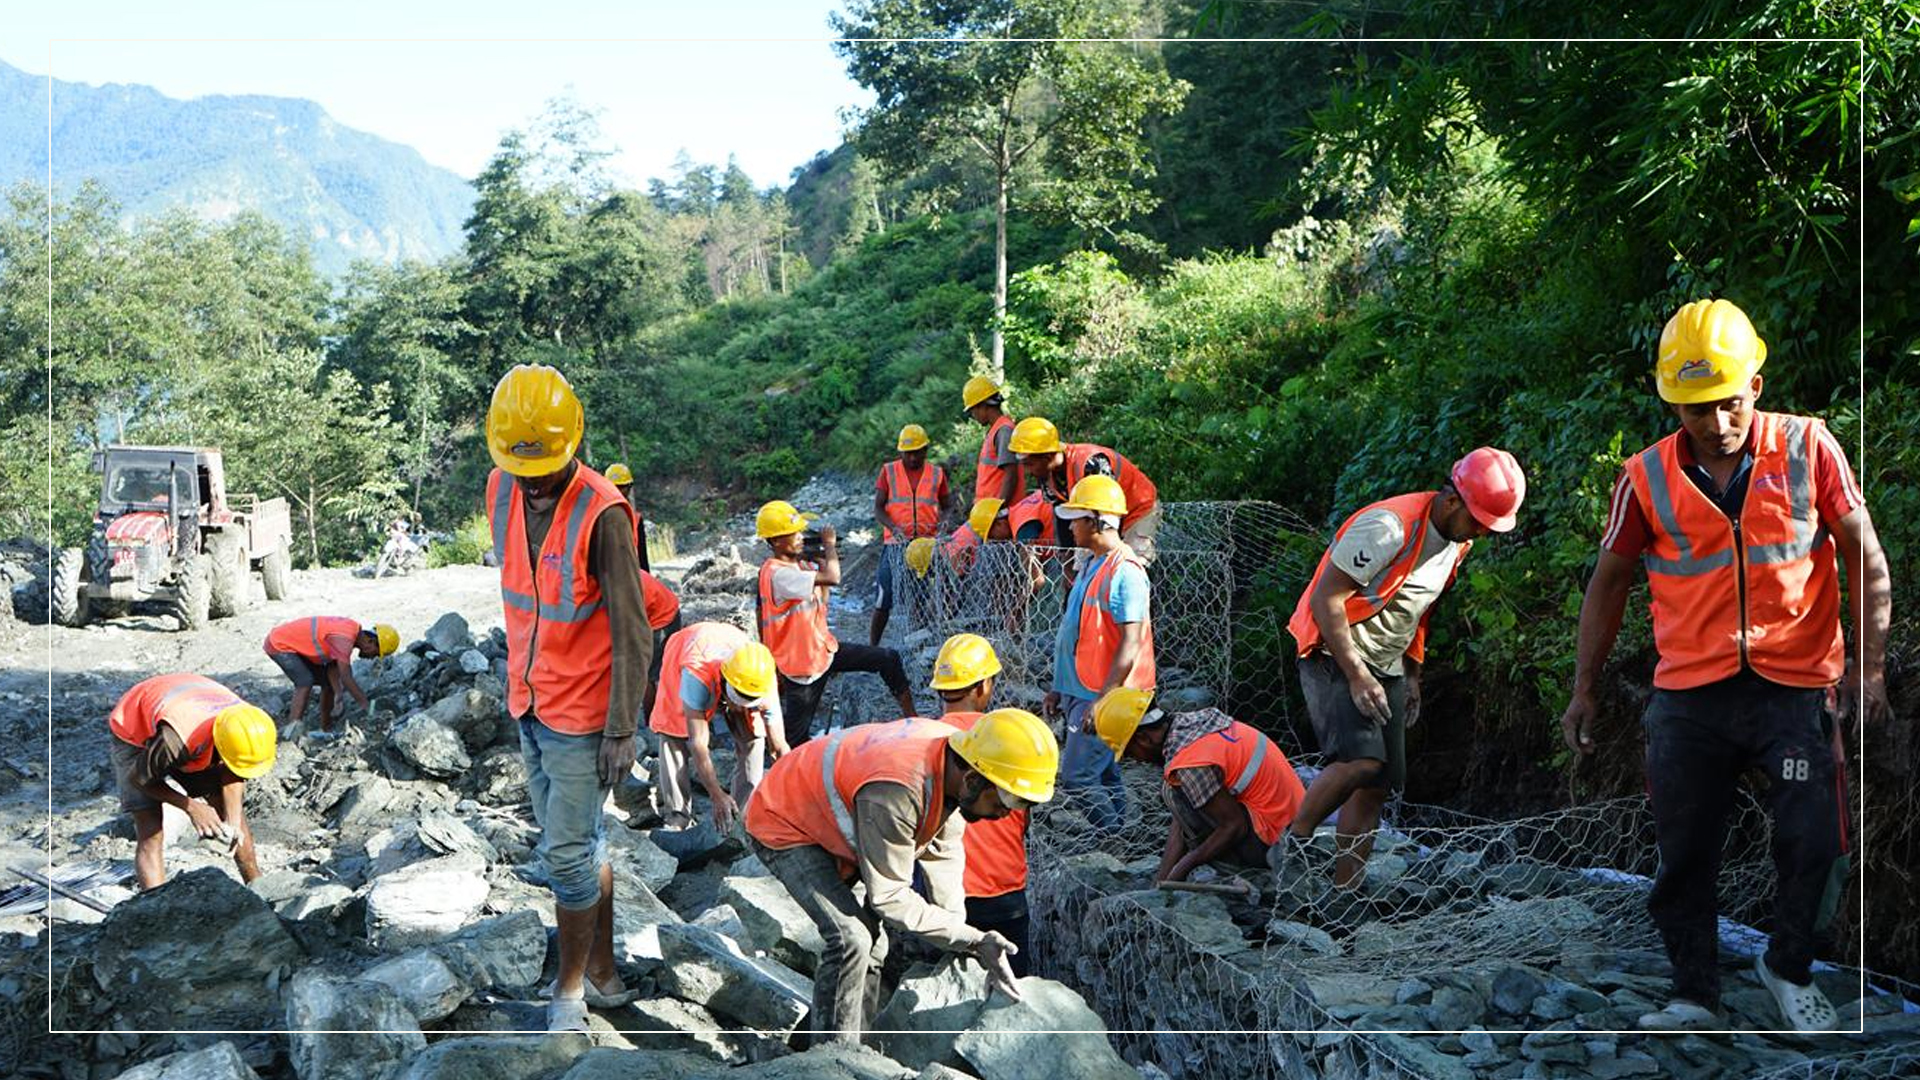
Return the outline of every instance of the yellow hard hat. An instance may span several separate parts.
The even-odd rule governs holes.
[[[1666,402],[1682,404],[1716,401],[1743,393],[1766,360],[1767,348],[1742,309],[1731,302],[1723,299],[1694,301],[1683,306],[1665,325],[1659,342],[1655,381],[1660,395]]]
[[[1010,450],[1017,454],[1053,453],[1061,450],[1062,446],[1058,430],[1051,421],[1040,417],[1027,417],[1016,424],[1009,443]]]
[[[244,779],[255,778],[269,772],[275,760],[277,748],[277,729],[272,719],[262,709],[243,702],[223,709],[215,717],[213,735],[215,749],[222,762],[236,775]]]
[[[756,514],[756,535],[762,539],[771,539],[803,531],[811,519],[808,515],[801,514],[792,504],[781,500],[766,502]]]
[[[376,624],[372,629],[378,643],[378,655],[383,657],[393,654],[399,647],[400,643],[399,634],[393,626],[386,624]]]
[[[1090,475],[1082,478],[1073,488],[1062,508],[1122,517],[1127,513],[1127,499],[1117,480],[1103,475]]]
[[[941,648],[935,661],[930,687],[936,690],[963,690],[1000,673],[1002,669],[996,653],[989,641],[980,635],[969,633],[961,633],[948,638]]]
[[[604,475],[609,482],[618,485],[627,485],[633,483],[633,476],[629,467],[624,463],[614,463],[608,467]]]
[[[1152,691],[1125,687],[1120,687],[1107,692],[1094,703],[1091,710],[1096,735],[1110,748],[1117,759],[1124,756],[1126,747],[1147,713],[1153,696]]]
[[[486,421],[487,446],[496,465],[511,475],[533,477],[558,473],[572,458],[583,436],[584,416],[582,406],[566,378],[550,366],[522,364],[511,368],[496,385]]]
[[[981,375],[974,375],[967,380],[963,387],[963,410],[969,410],[990,398],[1001,393],[1001,389],[993,380]]]
[[[1050,729],[1034,714],[1017,708],[1002,708],[985,714],[971,728],[949,736],[949,746],[982,776],[1006,792],[1032,803],[1046,802],[1053,796],[1060,755],[1058,743]]]
[[[727,684],[744,697],[757,701],[773,694],[776,683],[776,669],[773,655],[767,646],[758,642],[748,642],[735,650],[722,664],[722,674]]]
[[[900,431],[897,438],[897,450],[904,452],[923,449],[929,445],[930,440],[924,428],[918,424],[906,424]]]
[[[1004,501],[996,496],[977,500],[968,515],[968,524],[982,541],[988,538],[993,522],[1001,513]]]
[[[930,537],[920,537],[908,542],[905,553],[905,563],[919,578],[925,578],[930,570],[936,549],[936,541]]]

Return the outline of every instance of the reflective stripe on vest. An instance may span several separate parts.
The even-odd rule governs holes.
[[[1078,636],[1074,643],[1075,671],[1085,688],[1097,694],[1107,681],[1111,667],[1120,647],[1119,625],[1112,616],[1109,607],[1114,578],[1122,562],[1143,566],[1137,556],[1124,547],[1120,552],[1107,556],[1093,572],[1081,600]],[[1153,628],[1150,613],[1141,620],[1143,626],[1142,641],[1135,662],[1121,685],[1136,689],[1153,689],[1157,677]]]
[[[748,802],[743,820],[750,835],[775,851],[810,845],[823,848],[839,860],[843,876],[852,872],[857,854],[852,801],[866,784],[878,782],[896,783],[918,791],[923,801],[921,817],[915,828],[916,849],[925,848],[948,818],[940,785],[947,739],[956,729],[944,723],[911,717],[880,724],[857,725],[805,743],[773,763]]]
[[[904,464],[897,459],[888,463],[883,472],[887,479],[888,495],[885,508],[891,525],[883,539],[893,540],[896,528],[911,538],[935,535],[939,517],[938,490],[944,475],[941,467],[930,463],[923,465],[918,486],[909,482]]]
[[[761,640],[773,654],[778,670],[790,678],[805,678],[822,673],[830,666],[838,644],[828,627],[826,606],[815,586],[804,600],[774,601],[772,589],[774,559],[762,563],[758,582],[757,617]],[[813,563],[800,563],[802,569],[813,569]],[[795,616],[803,616],[798,624],[791,622]]]
[[[705,621],[694,623],[678,631],[668,638],[657,661],[657,691],[649,722],[650,730],[682,739],[688,735],[685,703],[680,695],[683,674],[691,673],[706,687],[713,698],[706,717],[711,722],[718,710],[725,691],[721,669],[726,659],[749,640],[746,632],[730,624]]]
[[[177,718],[178,723],[170,724],[181,737],[189,756],[177,767],[180,772],[196,772],[209,768],[214,758],[212,732],[213,722],[220,711],[244,701],[233,691],[204,676],[185,674],[153,676],[129,689],[116,705],[109,718],[109,727],[114,736],[131,745],[142,746],[154,736],[175,707],[193,707],[193,711]]]
[[[1241,722],[1230,720],[1226,727],[1194,740],[1165,763],[1164,770],[1168,777],[1184,769],[1207,766],[1219,769],[1229,792],[1246,810],[1257,836],[1270,845],[1291,822],[1304,796],[1304,787],[1291,764],[1265,734]],[[1274,760],[1274,767],[1263,771],[1270,752]]]
[[[1232,793],[1237,796],[1242,795],[1257,775],[1261,763],[1266,753],[1270,740],[1263,734],[1258,734],[1254,749],[1240,774],[1229,786]]]
[[[577,550],[593,499],[582,496],[577,498],[566,523],[560,568],[561,580],[559,595],[553,602],[541,601],[536,605],[534,596],[508,588],[503,575],[501,590],[503,603],[519,610],[536,614],[545,622],[580,623],[600,610],[603,603],[597,599],[585,604],[575,603],[575,559],[570,556]],[[514,494],[518,491],[518,481],[503,473],[494,500],[492,518],[495,550],[504,564]]]
[[[1015,483],[1015,500],[1024,487],[1024,466],[1017,462],[1009,466],[998,465],[993,460],[997,434],[1015,426],[1013,420],[1003,414],[990,425],[979,452],[976,463],[975,500],[1000,497],[1005,477],[1008,472],[1014,473],[1018,478]]]

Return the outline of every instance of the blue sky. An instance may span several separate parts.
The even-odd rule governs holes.
[[[629,183],[664,174],[682,147],[699,160],[723,164],[730,152],[761,187],[785,182],[791,169],[842,140],[841,110],[872,98],[849,80],[827,43],[832,0],[723,0],[702,5],[545,0],[509,4],[476,0],[335,0],[331,2],[95,0],[84,4],[39,3],[8,8],[0,59],[33,74],[89,83],[140,83],[179,99],[211,94],[264,94],[314,99],[340,122],[416,148],[430,161],[471,178],[488,158],[504,130],[525,125],[549,99],[567,93],[601,111],[601,129],[620,153],[610,164]]]

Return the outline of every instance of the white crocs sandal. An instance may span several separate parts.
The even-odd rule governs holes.
[[[1803,1033],[1831,1032],[1838,1020],[1837,1012],[1822,991],[1811,982],[1802,987],[1774,974],[1762,956],[1756,958],[1756,971],[1762,983],[1771,993],[1789,1027]]]
[[[1684,1031],[1714,1029],[1721,1026],[1717,1014],[1692,1000],[1675,997],[1659,1010],[1639,1016],[1637,1023],[1641,1029],[1652,1031]]]
[[[547,1031],[551,1033],[574,1032],[586,1033],[591,1031],[588,1005],[584,998],[553,998],[547,1005]]]

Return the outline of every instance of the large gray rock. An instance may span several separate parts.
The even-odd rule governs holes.
[[[304,954],[265,901],[217,867],[207,867],[175,876],[173,880],[117,905],[102,924],[92,966],[97,983],[129,1022],[144,1028],[190,1028],[211,1026],[202,1022],[217,1017],[235,1020],[259,1016],[267,1008],[265,985],[277,968],[297,966]]]
[[[742,1080],[914,1080],[916,1072],[866,1047],[834,1042],[812,1048],[802,1053],[731,1071],[727,1077]],[[1059,1074],[1048,1080],[1060,1080],[1073,1074]],[[1130,1080],[1137,1080],[1137,1072]]]
[[[798,972],[812,976],[825,945],[820,931],[778,880],[771,877],[728,876],[721,879],[717,899],[738,913],[752,946]]]
[[[726,1069],[708,1059],[691,1054],[672,1051],[625,1050],[608,1047],[598,1047],[583,1054],[559,1080],[704,1080],[724,1076]]]
[[[888,1056],[915,1069],[938,1063],[958,1068],[964,1065],[955,1049],[956,1034],[971,1027],[986,1005],[987,981],[985,969],[972,958],[951,957],[936,965],[918,964],[908,971],[887,1003],[871,1024],[873,1045]]]
[[[786,1055],[789,1051],[780,1037],[730,1030],[736,1026],[700,1006],[673,997],[637,1000],[630,1007],[604,1014],[635,1048],[645,1051],[671,1051],[700,1057],[722,1065],[737,1065]]]
[[[353,890],[342,884],[334,882],[326,882],[315,886],[306,892],[292,898],[277,908],[278,913],[286,920],[295,922],[310,918],[332,919],[353,895]]]
[[[672,854],[659,847],[648,834],[632,829],[613,821],[604,823],[610,856],[616,867],[624,867],[636,875],[652,892],[657,893],[671,883],[679,870],[679,860]]]
[[[119,1080],[258,1080],[258,1074],[250,1067],[232,1043],[223,1041],[199,1050],[178,1052],[142,1064],[119,1074]]]
[[[415,1058],[401,1075],[403,1080],[531,1080],[556,1074],[590,1049],[592,1044],[587,1035],[579,1033],[543,1034],[521,1036],[489,1036],[447,1039],[437,1042],[424,1053]]]
[[[538,983],[544,968],[548,950],[546,928],[536,912],[521,910],[477,923],[431,946],[463,982],[475,989],[529,990]]]
[[[392,1080],[427,1043],[411,1011],[400,997],[383,984],[332,977],[311,970],[296,975],[286,992],[286,1025],[291,1063],[300,1080]]]
[[[429,943],[462,928],[478,914],[489,895],[482,862],[473,855],[464,853],[407,866],[377,878],[366,896],[366,930],[369,941],[382,950]]]
[[[426,710],[426,714],[458,734],[467,750],[476,753],[502,740],[502,736],[513,729],[502,723],[506,716],[501,699],[478,688],[458,688],[442,697]]]
[[[1136,1080],[1138,1073],[1118,1056],[1107,1038],[1105,1025],[1078,994],[1061,983],[1037,977],[1019,979],[1020,1000],[1016,1002],[999,993],[992,996],[969,1029],[955,1039],[955,1049],[970,1071],[983,1080],[1053,1080],[1059,1076],[1091,1080]]]
[[[430,776],[449,778],[465,773],[472,764],[459,734],[427,713],[415,714],[393,728],[389,736],[389,743],[405,760],[421,772]]]
[[[706,929],[681,923],[661,923],[652,930],[663,965],[656,979],[663,990],[754,1030],[784,1034],[792,1030],[810,1008],[812,985],[804,976],[774,961],[746,956],[736,943]]]
[[[370,860],[369,875],[376,877],[404,866],[438,857],[468,851],[489,864],[500,859],[495,846],[458,818],[441,810],[429,810],[416,818],[403,821],[368,838],[364,847]]]
[[[425,635],[426,642],[435,650],[443,654],[455,656],[474,646],[475,642],[467,622],[458,612],[447,612],[437,619]]]
[[[1503,1013],[1515,1016],[1526,1016],[1530,1013],[1533,1001],[1546,991],[1545,985],[1537,975],[1524,967],[1507,967],[1496,974],[1491,985],[1491,1003],[1493,1007]]]
[[[385,985],[402,1000],[419,1023],[428,1024],[450,1015],[471,995],[472,989],[440,955],[425,948],[414,950],[371,967],[361,973],[360,979]]]
[[[379,776],[365,776],[350,785],[328,809],[335,814],[334,827],[343,832],[351,832],[381,824],[388,809],[396,802],[397,792],[388,780]]]

